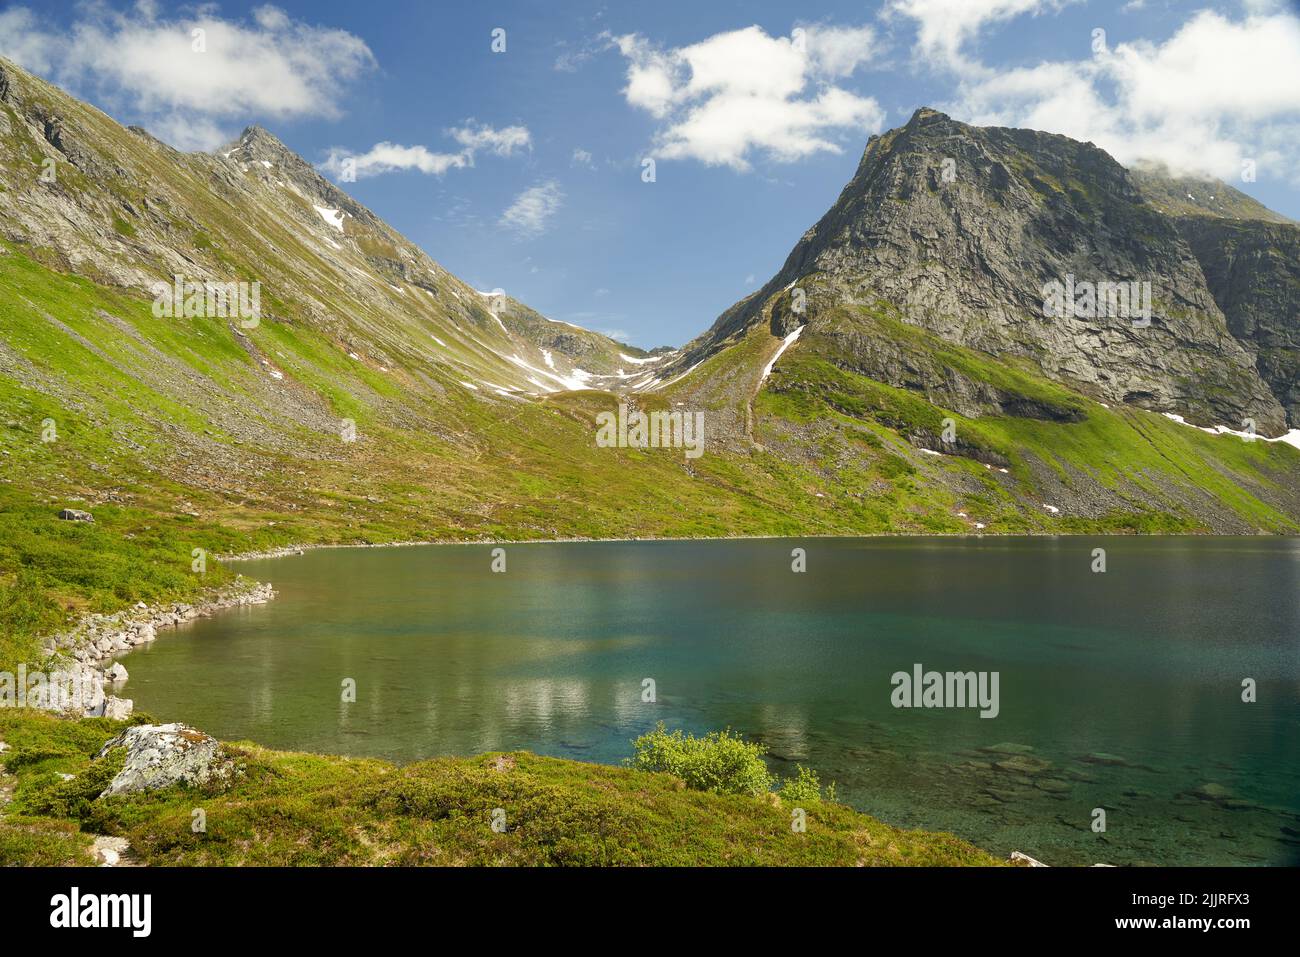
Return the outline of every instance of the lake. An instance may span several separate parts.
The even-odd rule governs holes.
[[[613,765],[631,754],[630,740],[661,722],[697,733],[729,727],[768,746],[774,771],[790,775],[798,762],[837,784],[839,799],[895,825],[949,830],[1000,855],[1018,849],[1050,864],[1299,864],[1300,860],[1300,542],[1292,538],[910,538],[568,543],[505,545],[505,572],[492,572],[492,545],[316,550],[297,557],[240,562],[241,573],[276,585],[280,596],[268,605],[237,609],[174,630],[124,659],[131,676],[123,694],[160,719],[185,721],[219,737],[280,748],[406,760],[516,749]],[[895,707],[901,682],[919,664],[925,671],[997,673],[997,716],[981,718],[979,707]],[[806,551],[806,572],[791,571],[795,547]],[[355,681],[356,702],[343,701],[344,680]],[[1256,700],[1242,701],[1247,678]]]

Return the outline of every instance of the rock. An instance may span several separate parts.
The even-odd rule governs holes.
[[[63,509],[58,514],[59,518],[66,521],[70,521],[90,523],[94,523],[93,515],[89,512],[83,510],[73,509]]]
[[[1083,756],[1080,760],[1086,763],[1103,766],[1126,767],[1131,767],[1130,762],[1126,759],[1117,755],[1100,752],[1095,752]]]
[[[29,706],[39,709],[67,715],[93,717],[99,716],[103,713],[104,697],[101,674],[93,667],[81,660],[64,660],[50,673],[41,689],[28,691],[27,701]]]
[[[1297,294],[1300,290],[1300,231],[1294,224],[1215,216],[1183,215],[1176,220],[1177,227],[1198,260],[1214,298],[1225,315],[1231,332],[1254,357],[1256,369],[1284,406],[1290,427],[1300,427],[1300,323],[1295,321]]]
[[[1049,866],[1019,851],[1013,851],[1009,858],[1013,863],[1019,866],[1036,867],[1045,867]]]
[[[156,630],[153,624],[147,622],[134,625],[133,629],[137,639],[137,643],[144,643],[156,640]]]
[[[105,700],[103,717],[113,720],[126,720],[133,712],[133,699],[123,699],[113,696],[108,696]]]
[[[129,728],[106,743],[96,757],[101,758],[114,748],[123,747],[128,751],[124,766],[99,797],[142,792],[164,788],[177,784],[200,784],[226,777],[230,767],[224,762],[220,743],[210,736],[183,724],[173,723],[162,725],[140,725]]]
[[[0,754],[1,754],[8,750],[10,746],[6,743],[0,740]]]
[[[994,767],[1000,770],[1008,772],[1029,775],[1037,774],[1050,768],[1051,762],[1038,758],[1020,754],[995,762]]]
[[[127,681],[129,676],[127,670],[120,662],[114,662],[104,673],[105,679],[115,684],[119,684]]]
[[[1232,797],[1232,792],[1224,786],[1216,783],[1206,783],[1187,793],[1198,800],[1218,802],[1226,801]]]
[[[129,843],[125,838],[105,836],[96,836],[90,850],[99,866],[108,867],[120,866],[123,858],[129,850]]]
[[[1034,750],[1032,746],[1024,744],[1009,742],[1004,742],[997,744],[981,748],[979,750],[986,753],[993,754],[1016,755],[1028,754]]]

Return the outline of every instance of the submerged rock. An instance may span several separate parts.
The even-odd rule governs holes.
[[[106,743],[96,757],[101,758],[115,748],[124,747],[127,752],[125,765],[100,795],[104,797],[160,789],[181,783],[195,785],[228,776],[230,766],[224,762],[220,742],[208,735],[180,723],[161,725],[141,725],[129,728]]]
[[[1002,771],[1030,775],[1036,774],[1051,768],[1051,762],[1038,758],[1020,754],[995,762],[995,767]]]

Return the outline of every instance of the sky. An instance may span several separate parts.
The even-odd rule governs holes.
[[[849,181],[870,135],[901,125],[921,105],[982,125],[1026,126],[1094,141],[1122,162],[1158,158],[1181,172],[1216,176],[1292,218],[1300,218],[1300,8],[1296,0],[882,0],[873,3],[812,0],[447,3],[422,0],[281,0],[277,3],[0,2],[0,52],[128,124],[139,124],[180,149],[214,149],[252,123],[262,125],[454,273],[480,290],[501,289],[543,313],[646,348],[681,344],[706,329],[722,311],[766,282]]]

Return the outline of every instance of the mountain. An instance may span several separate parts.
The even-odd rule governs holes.
[[[544,316],[503,293],[471,289],[258,126],[214,153],[181,153],[0,59],[0,636],[0,661],[30,653],[24,642],[78,610],[184,596],[229,574],[215,563],[196,578],[192,556],[314,542],[883,533],[1300,532],[1300,450],[1276,438],[1296,423],[1296,227],[1237,198],[1210,209],[1159,209],[1152,187],[1093,146],[1034,131],[972,128],[929,110],[872,141],[836,204],[799,240],[779,274],[681,349],[646,352]],[[1066,279],[1151,283],[1151,321],[1045,316],[1044,285]],[[635,412],[681,413],[704,422],[703,456],[672,448],[602,447],[596,418],[623,405]],[[220,309],[190,315],[169,293],[177,278],[261,295],[255,320]],[[1219,433],[1253,418],[1260,441]],[[58,520],[65,507],[92,512],[94,524]]]
[[[919,110],[905,127],[871,138],[855,175],[830,211],[800,240],[777,275],[758,292],[722,315],[707,335],[685,351],[688,363],[755,322],[771,322],[776,333],[791,328],[790,300],[798,284],[806,295],[808,323],[844,305],[890,310],[944,340],[999,357],[1027,362],[1044,375],[1088,397],[1183,415],[1195,424],[1241,426],[1250,417],[1264,435],[1285,431],[1285,412],[1254,364],[1252,353],[1234,338],[1197,259],[1172,220],[1146,201],[1130,173],[1099,149],[1061,136],[1025,130],[969,127],[932,110]],[[1139,325],[1129,316],[1044,316],[1044,286],[1069,278],[1079,282],[1148,283],[1152,302],[1149,324]],[[877,335],[854,337],[846,326],[837,345],[853,371],[899,386],[905,371],[897,349],[883,349]],[[995,413],[1020,399],[992,394],[967,379],[934,371],[929,396],[952,407]],[[944,162],[950,163],[952,182],[943,179]]]

